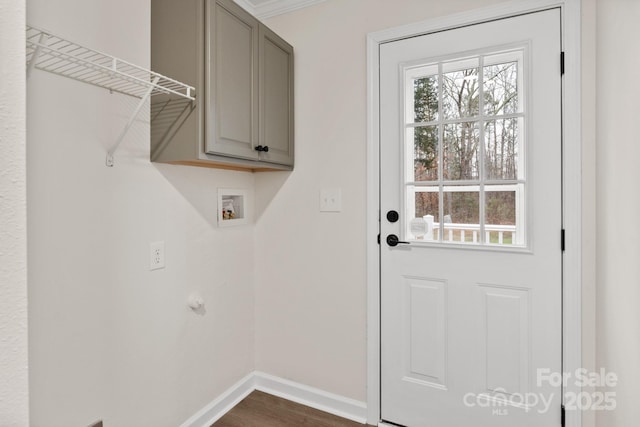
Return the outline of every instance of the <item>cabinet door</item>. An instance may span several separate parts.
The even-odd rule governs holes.
[[[208,28],[206,64],[207,69],[206,132],[205,151],[210,154],[219,154],[250,159],[258,159],[258,152],[254,148],[257,144],[258,134],[258,21],[231,0],[209,0],[207,30]]]
[[[287,43],[264,25],[260,25],[260,73],[260,122],[259,146],[268,147],[268,151],[262,151],[259,158],[263,161],[292,166],[294,161],[293,81],[293,48]]]

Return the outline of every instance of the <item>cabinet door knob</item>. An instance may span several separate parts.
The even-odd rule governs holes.
[[[260,152],[264,151],[264,147],[261,145],[259,145],[255,147],[255,150]]]
[[[263,145],[263,150],[261,151],[266,152],[270,151],[269,150],[269,147],[265,145],[264,147]]]

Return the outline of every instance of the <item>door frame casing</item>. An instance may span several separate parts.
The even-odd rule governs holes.
[[[582,155],[581,132],[581,0],[513,0],[508,2],[367,34],[367,257],[367,424],[377,425],[380,419],[380,248],[378,241],[380,214],[380,164],[379,151],[380,143],[379,128],[380,122],[379,99],[379,48],[381,44],[409,37],[426,34],[547,9],[557,7],[561,8],[561,36],[562,50],[565,54],[565,71],[562,81],[562,138],[563,142],[562,177],[563,210],[562,223],[567,237],[563,254],[563,302],[562,306],[563,332],[562,366],[564,372],[572,373],[582,367],[582,328],[581,324],[582,306],[581,275],[582,271],[581,206],[582,179],[581,168]],[[580,427],[582,423],[581,411],[566,411],[566,427]],[[580,388],[570,382],[563,392],[580,393]]]

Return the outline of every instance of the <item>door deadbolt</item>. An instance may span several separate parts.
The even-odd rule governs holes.
[[[399,220],[399,216],[398,212],[394,210],[389,210],[391,211],[388,211],[386,216],[388,221],[392,223],[394,223],[398,221]]]

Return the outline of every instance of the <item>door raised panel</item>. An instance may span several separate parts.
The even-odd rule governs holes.
[[[439,387],[445,387],[445,370],[447,342],[446,337],[446,282],[424,278],[412,277],[405,277],[405,306],[403,310],[406,314],[406,329],[407,333],[404,346],[406,369],[405,379],[412,381],[421,381],[428,385]]]
[[[483,296],[484,322],[483,327],[486,363],[486,370],[484,390],[489,393],[507,394],[512,395],[518,393],[524,396],[528,391],[529,355],[530,330],[529,319],[529,294],[527,289],[505,288],[487,285],[480,285]]]
[[[268,151],[261,153],[261,160],[283,164],[293,165],[293,48],[266,27],[260,26],[260,97],[261,101],[260,110],[260,145],[268,147]]]
[[[257,160],[258,155],[254,148],[257,138],[256,120],[257,116],[257,74],[258,52],[258,22],[244,11],[235,10],[231,11],[216,1],[213,12],[213,27],[210,35],[209,88],[210,100],[208,104],[208,125],[214,124],[213,130],[209,129],[207,137],[207,151],[216,154],[225,154]]]

